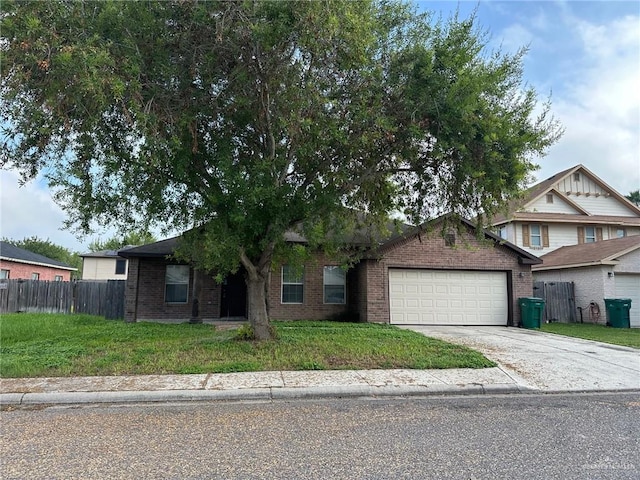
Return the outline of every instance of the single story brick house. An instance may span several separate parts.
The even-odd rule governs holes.
[[[78,269],[64,263],[18,247],[7,242],[0,241],[0,279],[7,280],[11,279],[18,280],[70,281],[73,273]]]
[[[407,229],[404,233],[393,235],[370,251],[352,268],[346,272],[329,258],[320,253],[299,272],[282,264],[273,270],[268,293],[268,310],[270,318],[282,320],[307,319],[324,319],[340,316],[350,316],[361,321],[398,324],[501,325],[517,326],[521,322],[517,298],[533,296],[531,266],[542,262],[539,258],[487,231],[482,232],[484,239],[478,240],[474,224],[465,220],[461,230],[441,234],[440,220],[432,221],[427,230],[424,226]],[[169,239],[119,252],[129,263],[126,291],[125,320],[188,320],[191,316],[195,276],[191,266],[171,259],[179,237]],[[246,286],[243,275],[239,273],[227,278],[219,285],[210,274],[202,279],[199,312],[203,320],[247,318]]]

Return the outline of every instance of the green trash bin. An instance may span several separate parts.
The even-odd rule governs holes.
[[[630,328],[630,317],[631,299],[604,299],[606,307],[608,319],[607,325],[616,328]]]
[[[521,319],[521,327],[531,329],[540,328],[541,326],[545,303],[544,299],[533,297],[525,297],[517,299],[520,307]]]

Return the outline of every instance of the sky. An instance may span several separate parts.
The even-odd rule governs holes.
[[[458,9],[461,18],[466,18],[476,9],[477,25],[489,34],[488,47],[512,54],[525,45],[529,47],[524,62],[524,78],[528,85],[535,88],[542,102],[550,96],[553,116],[564,126],[564,135],[545,157],[534,159],[540,168],[534,174],[536,180],[541,181],[567,168],[581,164],[623,195],[640,188],[640,2],[635,1],[473,1],[417,1],[419,9],[430,10],[447,18]],[[116,233],[106,228],[98,229],[96,234],[82,238],[62,229],[65,214],[53,201],[46,184],[41,178],[20,187],[15,171],[0,171],[0,236],[17,240],[35,236],[80,253],[86,252],[90,240],[111,238]]]

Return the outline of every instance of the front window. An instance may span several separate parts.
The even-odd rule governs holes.
[[[31,275],[31,280],[39,280],[40,275],[38,274],[40,273],[34,272]]]
[[[323,285],[324,295],[324,303],[329,304],[346,304],[346,273],[340,266],[325,266],[324,269]]]
[[[10,277],[10,270],[6,269],[1,269],[0,272],[0,279],[9,279]]]
[[[281,303],[288,303],[299,304],[303,303],[304,293],[304,273],[302,269],[296,269],[288,265],[282,265],[282,284]]]
[[[585,243],[594,243],[596,240],[596,228],[594,227],[585,227]]]
[[[541,229],[540,225],[531,225],[530,228],[530,246],[535,247],[542,247],[542,240]]]
[[[61,275],[55,275],[54,281],[63,281],[63,276]]]
[[[121,275],[126,273],[126,260],[124,259],[116,259],[115,274],[117,274]]]
[[[166,269],[165,286],[165,303],[187,303],[188,297],[189,267],[184,265],[167,265]]]

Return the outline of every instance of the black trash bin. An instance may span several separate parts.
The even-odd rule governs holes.
[[[534,329],[541,327],[542,320],[545,303],[544,299],[533,297],[525,297],[517,299],[520,307],[521,319],[521,325],[523,328]]]
[[[630,328],[630,317],[631,299],[604,299],[606,307],[608,320],[607,325],[616,328]]]

